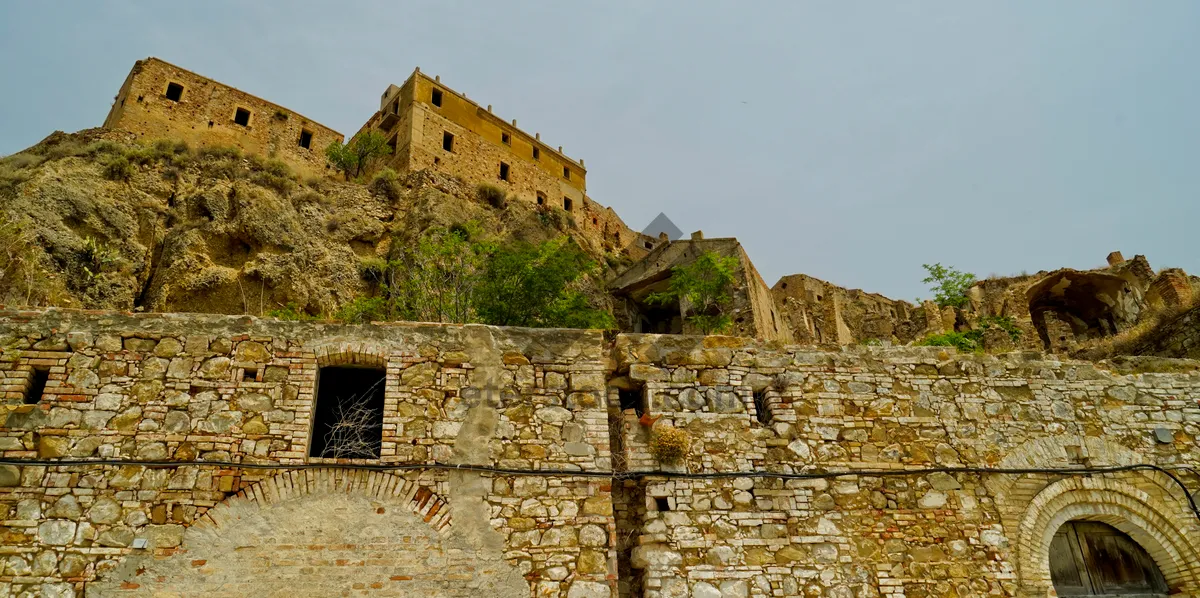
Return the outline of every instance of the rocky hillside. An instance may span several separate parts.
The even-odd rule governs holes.
[[[437,173],[413,173],[392,183],[349,184],[328,179],[299,180],[281,164],[222,150],[194,150],[167,141],[148,147],[136,144],[123,133],[93,130],[72,134],[55,133],[34,147],[0,160],[0,303],[10,305],[51,305],[118,310],[265,314],[290,304],[310,315],[329,314],[372,288],[359,272],[362,260],[388,256],[394,246],[410,243],[429,227],[477,222],[483,234],[500,243],[515,240],[538,242],[567,234],[602,265],[600,273],[586,283],[594,296],[602,297],[598,281],[625,258],[576,230],[571,219],[560,210],[511,201],[499,207],[481,199],[474,185]]]

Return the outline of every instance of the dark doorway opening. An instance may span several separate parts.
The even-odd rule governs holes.
[[[1135,596],[1139,598],[1167,597],[1168,587],[1160,570],[1145,550],[1126,534],[1107,524],[1091,521],[1069,521],[1057,531],[1050,545],[1050,565],[1052,581],[1058,596]]]
[[[376,459],[380,457],[382,434],[385,381],[385,370],[347,367],[326,367],[319,370],[313,429],[309,455],[313,457],[355,459]]]

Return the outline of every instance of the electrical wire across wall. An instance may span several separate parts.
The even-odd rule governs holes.
[[[116,459],[97,460],[87,459],[48,460],[44,459],[0,459],[0,465],[61,467],[82,465],[119,466],[142,466],[152,468],[198,466],[251,470],[344,469],[384,472],[395,471],[460,471],[527,476],[564,476],[623,480],[653,477],[706,480],[740,478],[753,478],[795,480],[829,479],[847,476],[884,477],[900,477],[935,473],[1020,475],[1035,474],[1086,476],[1138,471],[1155,471],[1168,477],[1183,493],[1194,516],[1200,521],[1200,508],[1185,484],[1172,470],[1184,470],[1200,479],[1200,473],[1193,467],[1184,465],[1165,467],[1146,463],[1100,467],[1079,467],[1049,468],[1039,467],[1005,468],[963,466],[959,467],[944,466],[912,469],[860,469],[805,471],[794,473],[758,471],[695,473],[654,470],[616,471],[596,471],[553,469],[523,469],[464,464],[423,463],[371,464],[336,464],[314,463],[287,464],[265,463],[238,463],[226,461],[151,461]]]

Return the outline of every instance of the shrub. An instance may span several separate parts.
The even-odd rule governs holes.
[[[536,245],[517,243],[497,250],[491,257],[475,294],[475,304],[482,322],[493,325],[538,327],[611,328],[614,324],[612,316],[604,310],[593,308],[579,289],[579,280],[596,268],[596,264],[569,238],[563,237]]]
[[[359,324],[387,320],[387,307],[385,298],[375,297],[359,297],[341,307],[335,315],[335,319],[346,323]]]
[[[293,206],[297,208],[307,204],[314,204],[323,205],[327,203],[327,198],[319,193],[310,189],[307,189],[297,195],[292,197]]]
[[[118,156],[109,160],[103,167],[103,176],[109,180],[118,181],[128,181],[133,175],[135,171],[134,167],[125,156]]]
[[[387,260],[380,258],[364,258],[359,263],[359,274],[365,280],[377,283],[383,281],[391,266]]]
[[[732,290],[738,263],[737,257],[721,255],[708,250],[690,264],[673,267],[667,292],[651,293],[646,300],[653,304],[667,304],[675,302],[689,306],[685,320],[694,325],[705,335],[719,333],[729,327],[731,319],[728,313],[733,301]]]
[[[934,300],[939,306],[960,308],[966,306],[969,301],[966,292],[976,280],[974,274],[961,272],[952,267],[944,267],[939,262],[932,265],[925,264],[921,266],[930,274],[921,282],[933,285],[931,289],[934,293]]]
[[[269,317],[287,321],[308,321],[318,319],[310,315],[299,307],[295,302],[289,302],[286,306],[277,309],[269,310],[266,315]]]
[[[285,196],[295,188],[295,181],[289,176],[282,176],[274,173],[269,170],[264,170],[254,174],[251,178],[252,182],[264,187],[273,189]]]
[[[667,425],[660,425],[653,429],[648,449],[651,454],[660,462],[664,464],[672,464],[677,463],[687,456],[691,443],[690,435],[684,430]]]
[[[476,193],[479,200],[489,204],[493,207],[499,209],[504,209],[507,204],[507,196],[505,191],[499,187],[488,183],[481,183],[476,188]]]
[[[1009,336],[1012,342],[1018,343],[1022,335],[1022,330],[1017,326],[1012,318],[1008,316],[986,316],[979,320],[980,331],[985,331],[991,328],[998,328],[1006,332]]]
[[[369,186],[369,191],[374,195],[386,197],[389,201],[396,202],[400,197],[401,193],[397,173],[390,168],[384,168],[373,178]]]
[[[325,153],[328,160],[332,165],[342,172],[346,180],[352,180],[368,172],[374,164],[384,157],[391,154],[392,150],[382,132],[372,129],[356,136],[348,143],[344,145],[335,141],[330,143],[326,148]]]
[[[210,146],[199,149],[197,155],[202,158],[218,160],[224,160],[241,159],[242,155],[241,150],[235,147],[219,146]]]
[[[537,209],[537,214],[540,222],[544,225],[551,226],[560,231],[564,230],[565,219],[562,211],[547,205],[540,205]]]
[[[916,343],[916,345],[923,346],[949,346],[954,347],[960,351],[965,353],[978,352],[982,351],[982,342],[983,334],[982,330],[972,330],[965,332],[952,332],[927,336]]]

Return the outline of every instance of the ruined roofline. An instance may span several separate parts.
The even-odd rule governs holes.
[[[867,296],[891,302],[908,304],[910,306],[915,304],[903,299],[894,299],[876,292],[869,292],[862,289],[843,287],[835,283],[809,275],[801,273],[794,273],[787,275],[781,276],[771,288],[772,291],[779,287],[780,283],[786,282],[788,278],[799,277],[818,282],[828,286],[843,290],[844,292],[851,293],[857,292]]]
[[[570,157],[547,144],[543,141],[519,128],[510,121],[506,121],[492,112],[486,107],[479,104],[465,95],[451,88],[441,81],[439,76],[431,77],[420,70],[419,65],[407,79],[398,87],[402,89],[415,79],[419,77],[435,85],[441,90],[450,93],[475,107],[477,112],[507,130],[511,130],[541,150],[546,151],[580,169],[586,177],[587,171],[582,160],[578,160]],[[415,97],[414,101],[429,105],[427,101]]]
[[[134,66],[131,70],[131,77],[143,63],[156,62],[184,72],[195,77],[209,81],[247,96],[275,108],[292,113],[310,123],[335,133],[345,139],[345,135],[337,130],[287,107],[265,99],[259,96],[188,69],[156,57],[152,56],[136,61]]]

